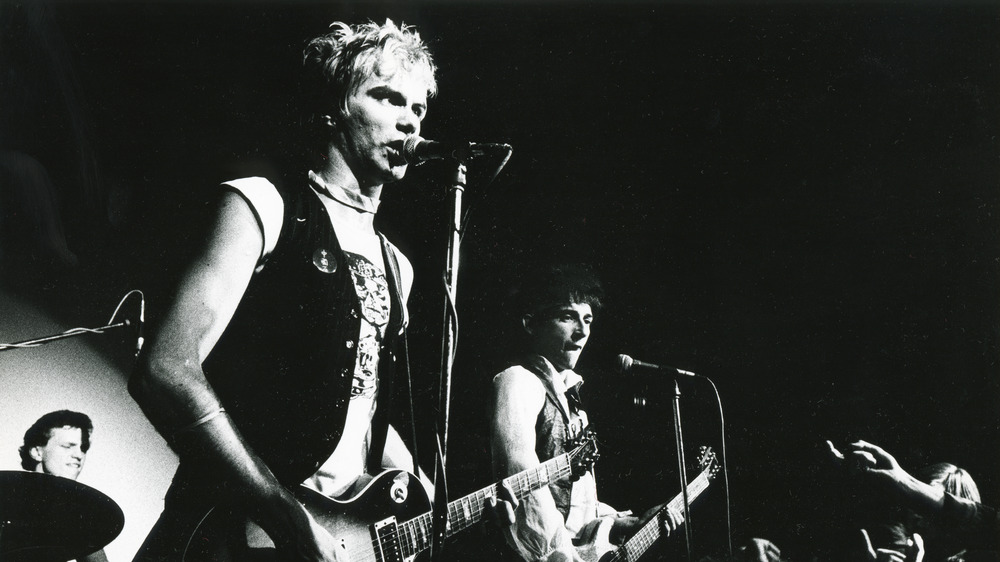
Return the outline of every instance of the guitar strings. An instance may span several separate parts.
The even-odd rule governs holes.
[[[429,541],[429,533],[425,532],[426,520],[430,515],[426,513],[403,522],[395,524],[394,534],[401,534],[408,544],[414,545],[414,552],[409,555],[416,554],[427,548],[424,544]],[[533,474],[552,469],[558,479],[572,473],[572,463],[561,464],[559,456],[523,473],[510,477],[518,487],[533,488],[531,479]],[[382,542],[377,536],[370,541],[371,550],[365,548],[363,543],[347,550],[351,560],[364,562],[369,561],[378,562],[387,560],[383,553]],[[497,483],[469,495],[478,501],[467,506],[472,515],[471,519],[480,519],[485,510],[485,500],[490,496],[486,493],[491,492],[494,497],[498,494]],[[456,521],[466,510],[459,511],[459,506],[465,498],[461,498],[448,506],[450,523],[454,511]],[[589,443],[585,443],[566,453],[566,461],[574,459],[586,450]],[[408,556],[404,551],[405,544],[398,543],[399,559],[404,559]],[[452,532],[464,529],[467,525],[459,528],[449,527]],[[545,478],[538,481],[550,480]]]

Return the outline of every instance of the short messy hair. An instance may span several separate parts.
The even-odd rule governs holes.
[[[595,314],[600,310],[604,296],[602,284],[589,265],[575,263],[561,263],[534,267],[525,271],[513,297],[513,311],[518,318],[531,314],[537,314],[551,308],[569,303],[574,304],[589,304]]]
[[[85,453],[90,449],[90,437],[93,430],[92,420],[86,414],[68,410],[59,410],[43,415],[25,432],[23,445],[19,449],[22,468],[31,472],[38,466],[38,461],[31,457],[30,450],[37,446],[45,446],[51,437],[54,429],[65,427],[77,428],[81,429],[82,440],[80,449]]]
[[[405,24],[396,25],[391,19],[380,25],[370,22],[352,25],[337,21],[330,25],[332,31],[308,41],[303,53],[303,93],[306,97],[306,112],[313,115],[337,108],[342,112],[346,112],[346,101],[365,79],[375,75],[383,76],[382,53],[389,53],[406,70],[423,68],[426,72],[428,97],[435,95],[437,90],[435,75],[436,68],[427,46],[413,27]]]

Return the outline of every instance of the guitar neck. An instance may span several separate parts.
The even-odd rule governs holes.
[[[662,527],[660,516],[660,511],[653,517],[618,550],[607,562],[634,562],[652,546],[662,536]],[[687,486],[688,499],[691,504],[710,485],[709,471],[704,471]],[[664,509],[673,509],[681,514],[681,524],[683,524],[685,515],[683,507],[684,498],[682,493],[673,498]]]
[[[565,453],[534,467],[503,479],[508,483],[518,501],[522,500],[531,492],[572,474],[571,453]],[[486,504],[490,497],[498,497],[498,484],[492,485],[448,503],[448,522],[446,538],[481,521]],[[405,559],[430,547],[433,535],[432,511],[399,524],[399,536]]]

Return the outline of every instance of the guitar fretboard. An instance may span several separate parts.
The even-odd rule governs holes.
[[[660,516],[662,510],[653,517],[619,549],[606,562],[634,562],[660,539],[662,534],[662,526]],[[705,470],[688,485],[687,489],[690,504],[710,485],[710,470]],[[679,494],[670,501],[665,509],[670,508],[681,513],[681,525],[685,516],[683,508],[683,494]]]
[[[509,485],[517,499],[521,500],[531,492],[572,474],[572,456],[583,449],[580,447],[571,452],[560,455],[537,466],[503,479]],[[448,524],[446,536],[450,536],[481,521],[487,500],[498,495],[498,485],[494,484],[478,491],[448,503]],[[431,547],[433,532],[432,512],[429,512],[399,524],[399,532],[403,554],[407,558]]]

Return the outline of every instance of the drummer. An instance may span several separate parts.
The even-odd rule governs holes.
[[[23,445],[19,449],[22,466],[27,471],[43,473],[70,479],[76,481],[82,471],[90,446],[90,439],[93,428],[92,420],[85,414],[68,410],[60,410],[45,414],[40,418],[25,432]],[[81,559],[85,562],[108,562],[103,549]]]
[[[91,419],[85,414],[67,410],[60,410],[45,414],[28,429],[24,436],[24,443],[19,450],[22,466],[25,470],[49,474],[76,480],[83,468],[90,445],[90,437],[93,430]]]

